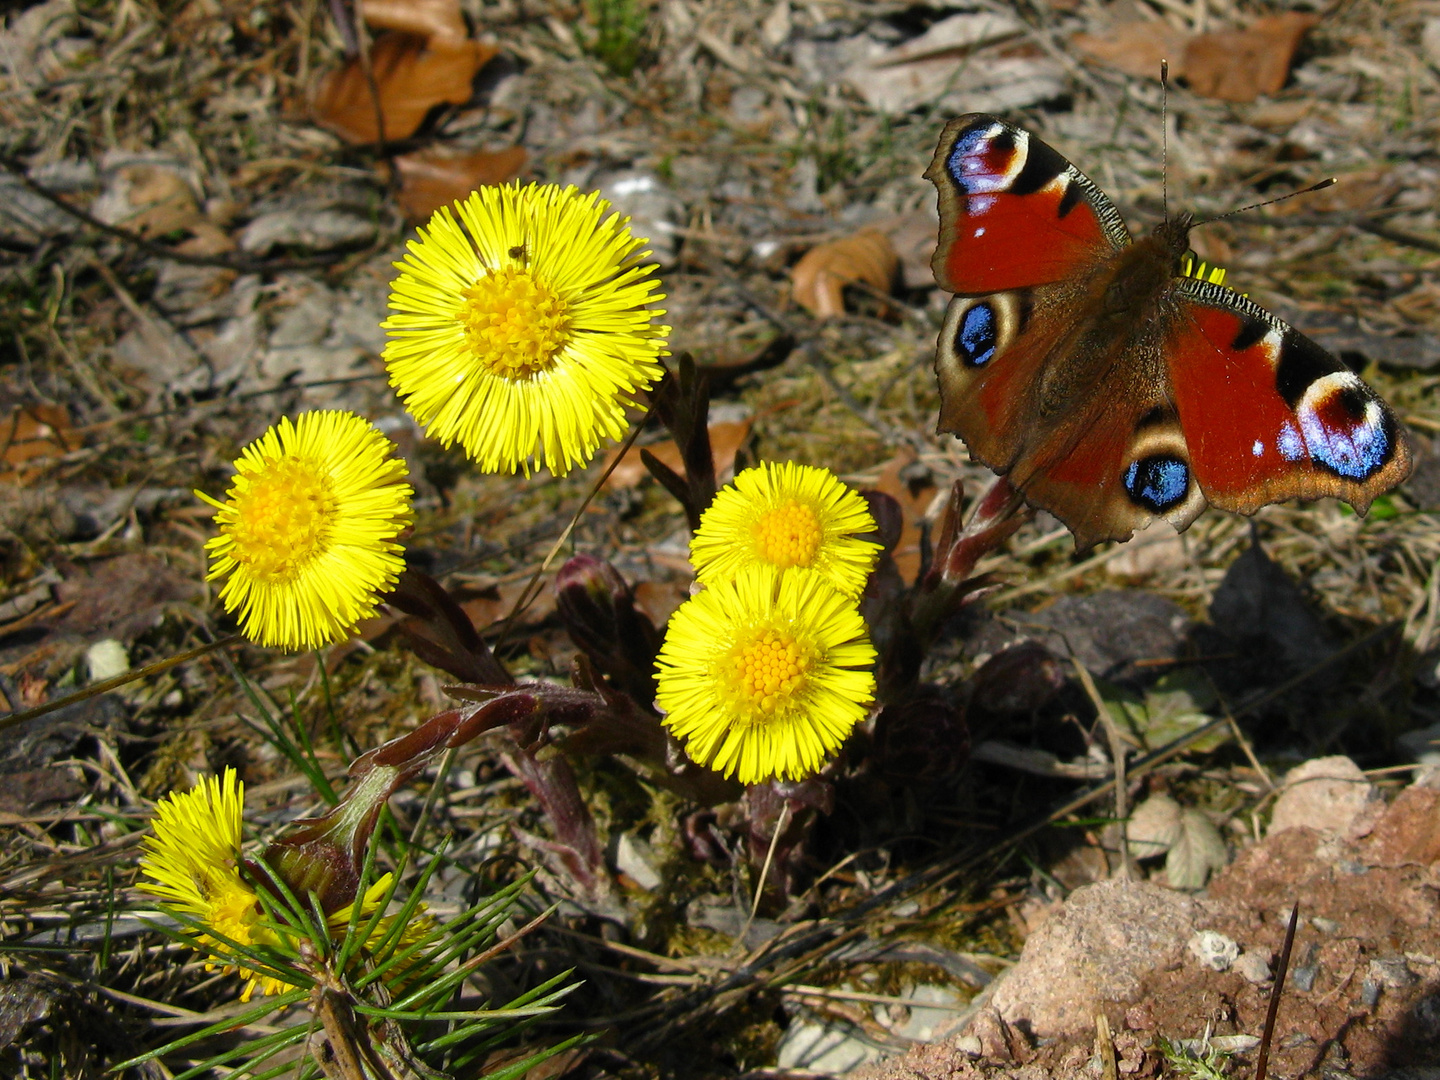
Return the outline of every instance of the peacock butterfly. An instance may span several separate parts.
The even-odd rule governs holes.
[[[1183,531],[1207,504],[1244,514],[1288,498],[1338,497],[1363,514],[1375,498],[1407,478],[1413,459],[1403,428],[1389,407],[1357,376],[1317,344],[1212,275],[1190,276],[1190,215],[1168,217],[1148,236],[1134,243],[1113,203],[1087,176],[1033,134],[981,113],[948,122],[926,176],[938,186],[941,224],[933,268],[939,286],[955,295],[947,309],[935,360],[941,395],[939,429],[962,437],[974,458],[1001,474],[1034,506],[1050,511],[1070,528],[1080,551],[1106,539],[1123,540],[1158,516]]]

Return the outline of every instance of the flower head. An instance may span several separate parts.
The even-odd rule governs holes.
[[[868,669],[876,657],[863,620],[853,602],[813,571],[748,567],[734,578],[707,587],[682,605],[672,617],[658,661],[657,705],[666,712],[665,725],[684,742],[691,757],[747,785],[775,777],[799,779],[816,772],[867,712],[875,692],[875,679]]]
[[[632,236],[625,220],[596,194],[582,195],[573,187],[513,185],[482,187],[452,209],[442,207],[412,242],[393,285],[384,356],[394,388],[428,433],[448,446],[458,441],[483,470],[510,472],[540,464],[558,475],[591,458],[603,437],[617,438],[624,434],[626,395],[650,386],[659,375],[669,328],[653,321],[664,313],[645,306],[663,298],[650,266],[642,265],[645,241]]]
[[[267,919],[254,887],[241,874],[241,826],[245,791],[233,768],[227,768],[221,777],[203,777],[189,792],[173,793],[157,802],[152,835],[144,839],[141,870],[149,879],[141,887],[216,934],[198,933],[195,947],[230,956],[230,945],[271,947],[294,953],[294,949]],[[249,1001],[257,988],[265,995],[287,991],[290,983],[240,967],[239,974],[247,981],[240,1000]],[[371,917],[390,888],[391,876],[388,872],[370,886],[361,901],[361,917]],[[353,903],[326,916],[331,937],[343,935],[351,919]],[[401,934],[398,947],[404,947],[430,929],[431,921],[423,916],[412,921]],[[394,921],[388,917],[378,920],[369,943],[385,940]],[[404,979],[404,967],[395,977]]]
[[[378,595],[392,586],[405,565],[397,538],[412,519],[406,464],[390,454],[394,447],[372,424],[346,411],[318,411],[303,414],[293,423],[286,417],[246,448],[235,463],[237,473],[223,503],[196,492],[215,508],[220,534],[205,545],[212,558],[209,579],[226,579],[219,596],[229,612],[239,612],[243,633],[260,644],[295,649],[310,648],[344,639],[364,619],[374,614]]]
[[[874,531],[877,526],[863,499],[826,469],[785,462],[763,464],[737,474],[732,485],[719,492],[705,513],[691,544],[691,557],[699,581],[707,585],[733,577],[746,567],[767,565],[780,569],[802,567],[814,570],[848,597],[859,597],[882,548],[876,543],[855,536]]]
[[[275,945],[279,937],[266,925],[254,890],[239,874],[243,786],[231,767],[220,777],[203,778],[189,792],[174,794],[157,802],[152,835],[145,838],[141,867],[150,880],[145,889],[237,945]],[[265,994],[281,992],[288,987],[272,977],[262,977],[242,968],[241,975],[248,981],[241,998],[248,1000],[258,986]],[[221,940],[201,933],[198,945],[224,949]]]

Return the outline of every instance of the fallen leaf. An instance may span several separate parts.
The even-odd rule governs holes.
[[[94,564],[69,576],[56,589],[57,600],[74,602],[54,624],[55,629],[94,641],[111,638],[127,643],[139,634],[160,624],[167,604],[194,600],[197,590],[195,583],[154,554],[138,552],[120,555]]]
[[[1166,854],[1182,835],[1182,807],[1166,794],[1155,794],[1146,799],[1133,809],[1126,826],[1126,840],[1132,857],[1142,860]]]
[[[1191,35],[1162,20],[1156,19],[1120,23],[1103,34],[1078,34],[1070,39],[1070,44],[1083,58],[1139,78],[1158,79],[1162,60],[1169,60],[1171,77],[1178,78],[1184,75],[1184,58]]]
[[[1166,882],[1171,888],[1189,890],[1201,889],[1211,873],[1221,871],[1228,863],[1228,852],[1223,838],[1212,822],[1199,811],[1187,808],[1181,813],[1179,834],[1168,853],[1166,861]]]
[[[844,78],[873,109],[895,116],[919,107],[952,107],[957,111],[1006,111],[1059,95],[1064,89],[1063,73],[1053,59],[1043,55],[997,55],[989,51],[982,62],[973,56],[977,49],[1019,36],[1026,26],[1012,15],[993,12],[959,13],[936,23],[920,36],[860,61],[844,71]]]
[[[143,237],[152,238],[190,227],[203,219],[194,194],[184,178],[172,169],[158,165],[136,164],[120,168],[114,196],[126,205],[117,217],[116,208],[109,209],[107,216],[116,219],[111,221]]]
[[[862,283],[888,295],[893,287],[899,266],[899,259],[889,239],[877,229],[867,228],[851,236],[818,245],[805,254],[791,271],[793,299],[819,318],[835,317],[844,314],[843,288],[846,284]]]
[[[58,456],[78,447],[81,439],[73,432],[68,415],[62,407],[52,405],[38,404],[16,409],[0,423],[0,457],[6,466],[13,468],[36,458]]]
[[[425,222],[439,208],[464,198],[479,187],[502,183],[519,175],[527,160],[527,152],[522,146],[514,146],[496,152],[478,151],[461,155],[449,154],[435,147],[394,158],[402,180],[398,201],[407,219],[413,223]]]
[[[432,108],[443,103],[462,105],[471,99],[473,77],[498,51],[494,46],[470,40],[439,36],[427,39],[388,30],[377,38],[371,51],[371,64],[384,118],[384,139],[394,141],[412,136]],[[360,59],[356,58],[324,77],[313,98],[311,110],[315,121],[351,143],[366,144],[381,141],[375,105]]]
[[[713,423],[708,428],[712,450],[712,457],[717,481],[722,482],[733,472],[736,455],[748,436],[754,417],[739,421]],[[641,447],[631,446],[606,480],[605,487],[612,490],[633,488],[650,475],[640,456]],[[642,448],[680,475],[685,475],[679,449],[672,440]],[[609,460],[613,460],[616,451],[612,451]]]
[[[440,38],[465,39],[468,33],[458,0],[362,0],[361,12],[367,25],[376,29],[396,31],[428,39]]]
[[[1201,95],[1226,101],[1249,102],[1262,95],[1274,94],[1284,87],[1296,51],[1305,34],[1321,20],[1318,15],[1292,12],[1262,17],[1243,30],[1208,33],[1193,38],[1186,47],[1183,68],[1185,77],[1193,90]]]
[[[874,488],[895,499],[901,507],[903,518],[900,538],[891,554],[897,569],[906,583],[914,582],[921,567],[921,526],[927,512],[934,501],[937,489],[927,471],[923,478],[913,479],[906,473],[916,461],[915,452],[906,450],[898,454],[885,465]]]

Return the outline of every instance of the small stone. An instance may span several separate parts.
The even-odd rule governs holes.
[[[979,1037],[972,1035],[963,1035],[956,1038],[952,1044],[955,1050],[972,1057],[980,1057],[983,1052],[983,1046]]]
[[[1333,920],[1317,916],[1311,918],[1311,923],[1315,928],[1323,933],[1335,933],[1339,928],[1339,923]]]
[[[1203,930],[1195,934],[1188,942],[1188,949],[1200,962],[1219,972],[1227,971],[1240,955],[1240,947],[1233,940],[1215,931]]]
[[[1271,980],[1272,974],[1268,963],[1261,954],[1251,951],[1245,951],[1232,963],[1232,968],[1250,983],[1259,985]]]
[[[127,673],[130,669],[130,661],[125,647],[120,641],[113,639],[105,639],[90,646],[85,655],[85,661],[90,683],[100,682]]]
[[[1366,978],[1379,982],[1384,987],[1390,989],[1405,989],[1415,984],[1418,980],[1417,976],[1412,972],[1404,958],[1371,960]]]
[[[642,889],[646,891],[653,891],[661,885],[663,879],[654,865],[654,858],[649,846],[643,839],[628,833],[621,833],[617,841],[614,860],[616,868],[624,873]]]

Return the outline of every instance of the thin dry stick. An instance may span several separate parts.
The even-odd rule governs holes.
[[[1096,1041],[1102,1064],[1102,1080],[1118,1080],[1118,1067],[1113,1036],[1106,1016],[1102,1011],[1095,1015]]]
[[[617,452],[580,504],[567,525],[520,594],[502,626],[493,649],[497,653],[507,640],[516,620],[538,596],[538,583],[557,555],[564,546],[586,510],[606,481],[633,445],[648,421],[653,411],[653,405],[643,418],[634,426]]]
[[[131,682],[156,674],[239,641],[239,635],[230,635],[153,663],[144,667],[94,684],[80,691],[21,712],[0,717],[0,732],[33,719],[109,692]]]
[[[1269,1053],[1278,1011],[1279,1003],[1288,970],[1292,948],[1298,922],[1298,901],[1292,909],[1268,1005],[1266,1019],[1258,1051],[1255,1080],[1265,1080],[1267,1074]]]
[[[750,913],[735,943],[735,950],[738,951],[743,948],[745,940],[756,917],[778,842],[780,836],[788,822],[790,806],[787,800],[782,805],[755,891]]]
[[[1072,663],[1087,694],[1096,708],[1102,724],[1106,731],[1111,751],[1114,774],[1114,791],[1115,813],[1117,821],[1120,862],[1119,876],[1126,881],[1132,877],[1132,872],[1127,833],[1127,787],[1125,770],[1126,749],[1118,727],[1107,705],[1101,696],[1089,672],[1077,658],[1072,657]]]

